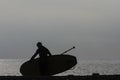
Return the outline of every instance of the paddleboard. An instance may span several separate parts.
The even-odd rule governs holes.
[[[45,74],[49,76],[50,75],[54,75],[65,71],[68,70],[77,64],[77,61],[75,56],[69,55],[51,55],[53,56],[48,56],[47,61],[47,65]],[[40,69],[39,65],[40,67],[39,63],[40,65],[40,59],[39,58],[35,58],[37,59],[27,61],[21,65],[20,70],[20,71],[23,76],[40,76],[41,74]]]

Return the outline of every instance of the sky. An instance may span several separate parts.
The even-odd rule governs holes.
[[[120,5],[119,6],[120,2],[119,0],[0,0],[0,58],[9,59],[7,58],[14,59],[18,59],[29,58],[35,53],[36,49],[37,49],[36,44],[38,41],[42,42],[44,46],[48,48],[53,55],[55,54],[59,54],[74,46],[77,48],[65,54],[68,54],[76,56],[78,60],[120,60],[120,9],[119,11]]]

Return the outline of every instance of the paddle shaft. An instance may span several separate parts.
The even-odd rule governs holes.
[[[73,49],[75,49],[75,46],[73,46],[73,47],[67,50],[60,54],[62,55],[72,50]]]

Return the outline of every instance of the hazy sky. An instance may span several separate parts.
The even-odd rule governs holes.
[[[52,54],[59,54],[72,47],[72,46],[76,46],[76,49],[71,51],[71,52],[66,53],[76,56],[79,60],[120,60],[120,0],[0,0],[0,58],[30,58],[34,53],[37,48],[36,45],[37,42],[40,41],[50,50]]]

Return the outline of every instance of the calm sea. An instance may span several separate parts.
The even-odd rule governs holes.
[[[57,75],[57,76],[72,75],[91,75],[93,73],[98,73],[104,75],[119,74],[120,74],[120,61],[79,61],[79,62],[76,66],[65,72],[58,74]],[[21,73],[19,71],[20,66],[26,61],[29,59],[0,59],[0,76],[21,76]]]

